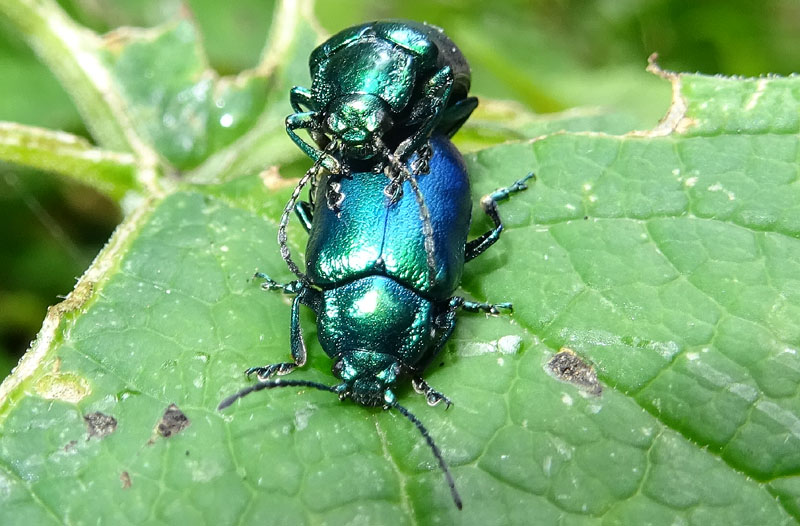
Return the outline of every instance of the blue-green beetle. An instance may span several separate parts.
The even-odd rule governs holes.
[[[290,101],[294,112],[286,118],[286,129],[293,141],[314,161],[322,159],[322,165],[332,173],[348,172],[349,166],[342,166],[342,159],[368,159],[388,149],[402,162],[423,147],[433,133],[452,136],[477,106],[477,99],[468,95],[470,84],[470,69],[464,56],[440,28],[428,24],[409,21],[377,21],[349,28],[339,32],[314,50],[310,57],[311,90],[298,86],[291,90]],[[297,129],[308,130],[316,146],[305,141],[296,134]],[[335,146],[333,152],[324,150],[332,141]],[[334,157],[334,152],[341,152],[341,158]]]
[[[525,183],[532,175],[482,198],[481,206],[494,222],[494,229],[467,243],[471,212],[470,184],[462,157],[445,135],[436,135],[430,140],[432,152],[427,173],[418,175],[419,192],[426,199],[434,242],[434,280],[428,280],[428,237],[422,232],[418,208],[412,199],[393,200],[384,194],[385,176],[373,171],[360,172],[342,182],[342,190],[349,196],[347,204],[337,213],[322,204],[325,182],[317,189],[316,206],[299,202],[296,211],[309,236],[303,279],[282,285],[261,274],[264,288],[294,295],[291,310],[291,361],[248,369],[247,375],[255,373],[261,381],[222,401],[220,410],[253,391],[278,387],[304,386],[333,392],[364,406],[395,408],[419,428],[445,473],[456,507],[462,506],[451,475],[436,445],[421,422],[398,402],[393,390],[400,378],[409,377],[415,389],[424,394],[430,405],[451,400],[427,384],[421,375],[452,334],[458,309],[495,314],[512,306],[508,303],[493,304],[472,302],[453,295],[460,282],[464,263],[481,254],[499,238],[503,226],[497,211],[497,202],[526,187]],[[317,335],[322,348],[333,360],[332,372],[342,382],[334,386],[299,380],[268,380],[274,375],[284,375],[306,363],[306,350],[300,323],[300,305],[309,306],[317,315]],[[411,186],[413,177],[402,184]]]

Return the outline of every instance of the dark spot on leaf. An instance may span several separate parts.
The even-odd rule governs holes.
[[[187,456],[187,458],[190,454],[189,450],[186,450],[185,452],[185,456]]]
[[[547,364],[548,369],[559,379],[566,382],[572,383],[591,395],[598,396],[602,395],[602,386],[598,380],[594,369],[570,349],[566,348],[562,348],[559,352],[555,354]]]
[[[64,446],[63,450],[66,452],[68,452],[72,450],[77,445],[77,441],[76,440],[72,440]]]
[[[186,415],[173,403],[167,408],[157,426],[157,431],[160,436],[167,438],[182,431],[184,429],[190,425],[190,421]]]
[[[131,487],[131,479],[129,474],[127,471],[123,471],[120,475],[120,479],[122,483],[122,489],[127,489]]]
[[[104,414],[100,412],[96,412],[90,414],[84,415],[84,420],[87,426],[87,431],[88,433],[87,440],[93,437],[103,438],[109,435],[115,431],[117,426],[117,421],[113,416]]]
[[[590,218],[588,216],[584,216],[584,220],[588,220]]]

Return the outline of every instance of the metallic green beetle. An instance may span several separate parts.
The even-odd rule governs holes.
[[[369,159],[388,149],[403,163],[424,146],[433,133],[452,136],[477,106],[477,98],[467,96],[470,85],[470,69],[463,55],[439,27],[408,21],[379,21],[352,27],[339,32],[313,51],[309,63],[312,81],[311,90],[298,86],[291,90],[290,101],[295,113],[286,118],[286,129],[293,141],[315,162],[322,157],[322,166],[333,173],[347,173],[349,166],[343,166],[343,159]],[[307,129],[317,146],[307,143],[295,133],[296,129]],[[332,140],[341,156],[338,160],[326,148]]]
[[[384,175],[372,171],[360,172],[341,182],[349,200],[339,214],[321,204],[325,178],[319,188],[315,207],[302,203],[295,209],[309,235],[304,280],[281,285],[262,274],[264,288],[294,295],[291,311],[291,361],[247,369],[263,380],[222,401],[220,410],[253,391],[278,387],[303,386],[332,392],[365,406],[396,409],[419,428],[445,473],[456,507],[462,506],[451,475],[439,451],[421,421],[398,403],[393,389],[403,377],[409,377],[415,389],[426,396],[429,405],[451,401],[421,378],[425,368],[438,354],[454,330],[457,310],[495,314],[512,307],[509,303],[492,304],[471,302],[453,294],[459,285],[465,262],[481,254],[498,239],[504,227],[497,212],[497,202],[525,188],[526,178],[482,198],[481,206],[494,222],[494,229],[467,243],[471,212],[470,184],[462,157],[445,135],[435,135],[431,140],[432,151],[428,173],[419,175],[419,189],[428,204],[435,243],[434,262],[435,280],[428,281],[426,236],[421,232],[418,210],[413,200],[393,201],[383,193]],[[333,361],[332,372],[342,383],[332,386],[301,380],[268,380],[275,375],[284,375],[305,364],[307,355],[300,322],[300,305],[308,306],[316,313],[318,340]],[[413,178],[403,184],[411,186]]]

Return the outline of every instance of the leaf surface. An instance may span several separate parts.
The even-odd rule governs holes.
[[[430,407],[406,385],[399,398],[426,424],[452,470],[466,509],[457,511],[430,451],[410,423],[394,412],[360,407],[320,391],[285,389],[254,394],[220,414],[215,407],[223,398],[248,384],[243,369],[289,358],[289,303],[281,294],[262,291],[250,278],[257,269],[280,281],[291,279],[275,244],[278,217],[294,186],[267,169],[256,176],[249,154],[285,164],[286,152],[266,139],[283,126],[266,118],[284,110],[267,96],[260,116],[229,136],[216,125],[212,99],[191,99],[202,118],[197,129],[169,131],[158,127],[174,108],[171,102],[147,109],[154,92],[173,102],[204,75],[200,63],[188,58],[176,76],[155,75],[155,86],[125,84],[138,119],[141,134],[171,165],[192,167],[191,180],[168,186],[165,195],[148,196],[129,216],[67,300],[51,309],[36,344],[0,390],[0,524],[98,523],[303,524],[362,522],[373,524],[473,523],[478,524],[795,524],[800,512],[798,397],[800,336],[795,322],[800,304],[798,196],[798,78],[742,80],[665,74],[676,89],[672,112],[654,132],[611,135],[617,120],[565,120],[567,131],[556,131],[548,121],[534,126],[540,139],[499,145],[467,155],[475,198],[535,170],[538,181],[499,207],[507,227],[498,244],[466,267],[462,293],[480,301],[514,301],[513,316],[460,315],[457,330],[425,378],[456,403],[450,411]],[[120,79],[181,42],[154,44],[190,34],[180,24],[116,55],[112,62]],[[316,342],[313,315],[303,312],[310,362],[291,376],[331,384],[330,362]],[[306,238],[294,224],[290,245],[299,259]],[[489,222],[476,206],[473,234],[489,229]],[[280,77],[286,83],[301,70],[292,62]],[[189,133],[191,148],[181,150],[182,132]]]

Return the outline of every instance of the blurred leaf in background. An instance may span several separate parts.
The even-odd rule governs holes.
[[[650,128],[663,116],[669,102],[669,85],[644,71],[646,56],[659,51],[661,65],[672,70],[757,76],[766,72],[788,74],[800,64],[800,3],[791,0],[682,2],[673,0],[524,2],[520,1],[496,2],[429,0],[385,1],[346,0],[318,3],[315,14],[328,33],[368,19],[405,18],[428,21],[443,27],[464,52],[473,67],[473,92],[482,98],[511,100],[536,113],[558,112],[577,107],[595,107],[587,112],[613,115],[607,129],[615,133]],[[22,173],[19,168],[0,164],[0,205],[4,211],[0,239],[0,375],[10,370],[40,325],[46,308],[67,293],[121,217],[115,206],[94,191],[44,174]],[[109,0],[63,0],[59,3],[79,22],[101,33],[123,25],[152,26],[180,15],[192,15],[201,30],[212,67],[222,74],[230,74],[255,65],[272,16],[273,2],[250,0],[228,3],[209,0],[143,0],[116,2]],[[0,20],[0,119],[62,130],[89,137],[73,105],[62,88],[17,35],[5,30]],[[480,145],[492,131],[480,112],[510,110],[484,104],[460,136],[462,148]],[[585,113],[579,113],[570,122],[578,128]]]

